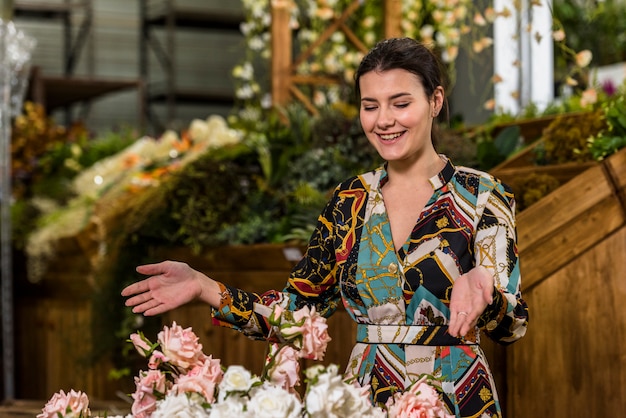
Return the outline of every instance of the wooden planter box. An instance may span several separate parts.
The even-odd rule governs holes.
[[[524,338],[506,349],[507,417],[529,417],[550,416],[563,418],[620,415],[623,407],[623,384],[626,380],[622,347],[626,334],[626,310],[621,306],[626,293],[626,266],[623,260],[626,248],[626,148],[601,163],[594,163],[553,192],[518,215],[518,238],[521,266],[523,294],[530,308],[530,321],[528,333]]]

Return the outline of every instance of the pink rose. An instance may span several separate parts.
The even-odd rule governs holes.
[[[284,345],[272,344],[270,347],[270,357],[273,364],[271,364],[267,374],[270,382],[288,391],[292,391],[295,386],[299,384],[300,379],[299,375],[300,365],[298,353],[293,347]]]
[[[398,418],[431,418],[435,417],[444,418],[454,418],[454,415],[448,414],[445,406],[439,397],[438,393],[428,382],[428,377],[424,376],[419,380],[412,384],[406,391],[395,393],[393,397],[388,400],[387,405],[389,415]]]
[[[148,367],[151,369],[156,369],[162,364],[167,362],[168,360],[164,355],[164,354],[157,350],[155,350],[150,357],[150,358],[148,362]]]
[[[130,340],[134,346],[137,351],[144,357],[151,351],[151,347],[148,340],[142,335],[138,333],[134,333],[130,335]]]
[[[272,312],[269,318],[268,318],[271,325],[276,325],[274,326],[280,325],[282,315],[284,310],[279,304],[274,304]]]
[[[157,400],[162,399],[164,396],[168,386],[165,374],[158,370],[150,370],[146,372],[141,371],[137,377],[135,377],[136,391],[132,394],[133,402],[131,409],[134,418],[149,418],[156,408]]]
[[[217,386],[222,379],[223,373],[219,359],[213,359],[212,356],[206,356],[203,363],[195,366],[186,374],[180,376],[172,388],[171,393],[178,394],[188,392],[201,394],[209,403],[215,402],[215,391]]]
[[[328,333],[328,326],[325,318],[315,311],[315,306],[310,309],[307,307],[294,312],[294,319],[298,322],[305,320],[301,327],[302,339],[302,345],[300,349],[300,357],[308,359],[323,360],[328,343],[331,339]]]
[[[67,394],[62,390],[54,394],[52,398],[48,401],[42,410],[41,414],[37,415],[37,418],[58,418],[59,414],[63,415],[70,414],[77,417],[81,415],[86,416],[90,416],[90,411],[88,407],[89,403],[88,395],[80,391],[74,391],[73,389]]]
[[[171,328],[165,327],[158,335],[158,340],[161,345],[163,353],[172,364],[186,370],[196,365],[201,359],[203,355],[202,350],[202,344],[198,343],[199,338],[195,334],[190,327],[184,329],[175,323],[174,321]]]

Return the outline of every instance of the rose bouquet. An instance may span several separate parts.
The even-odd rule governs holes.
[[[131,412],[126,418],[160,418],[171,417],[216,418],[237,416],[243,418],[283,417],[288,418],[348,417],[359,416],[368,418],[399,417],[449,417],[435,389],[429,384],[426,375],[407,390],[393,395],[385,409],[370,404],[369,388],[359,386],[354,379],[344,379],[336,365],[314,365],[304,371],[306,386],[301,393],[295,389],[300,383],[300,358],[322,360],[329,340],[326,321],[314,309],[306,307],[297,311],[287,311],[276,305],[269,316],[272,331],[265,366],[260,377],[241,366],[235,365],[224,367],[219,360],[203,353],[201,343],[191,328],[184,329],[174,322],[171,327],[165,326],[153,343],[141,333],[132,334],[129,340],[140,354],[148,360],[147,370],[141,370],[135,378],[136,390],[130,397],[132,401]],[[87,394],[73,390],[68,393],[60,391],[49,400],[37,418],[92,418]]]

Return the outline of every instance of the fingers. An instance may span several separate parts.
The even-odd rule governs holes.
[[[457,337],[461,337],[466,335],[473,327],[476,319],[476,315],[470,312],[462,311],[451,311],[450,321],[448,327],[448,331],[450,335]]]
[[[141,282],[137,282],[130,285],[123,289],[121,293],[122,296],[129,296],[139,294],[145,292],[147,289],[148,291],[147,284],[142,283],[144,282],[142,280]]]
[[[169,263],[166,261],[158,263],[141,265],[136,267],[136,271],[141,274],[148,275],[152,275],[164,273],[166,269],[165,268],[166,263]]]
[[[471,320],[464,315],[456,315],[457,320],[451,321],[448,330],[449,334],[456,337],[463,337],[471,330],[472,330],[475,324],[475,320]]]
[[[143,312],[144,316],[152,316],[159,315],[168,311],[170,309],[164,304],[160,304],[156,306]]]
[[[134,307],[139,306],[147,302],[152,299],[149,293],[145,292],[140,294],[139,294],[130,298],[126,300],[125,305],[125,306],[130,306]]]
[[[139,314],[143,313],[145,316],[155,315],[166,310],[167,309],[163,309],[164,305],[158,301],[154,299],[148,299],[148,300],[133,307],[132,312]],[[161,311],[158,310],[161,309]],[[127,304],[128,306],[128,301]]]
[[[486,304],[491,305],[493,302],[493,288],[485,287],[483,294],[484,300],[488,303]]]

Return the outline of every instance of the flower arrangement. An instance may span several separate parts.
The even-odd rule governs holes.
[[[395,393],[385,407],[373,406],[369,400],[368,387],[360,387],[354,379],[344,378],[339,374],[337,365],[314,365],[304,371],[307,387],[301,391],[295,390],[300,381],[299,358],[322,360],[329,340],[326,321],[314,308],[306,307],[296,311],[286,311],[276,304],[269,317],[272,330],[264,372],[259,377],[239,365],[224,367],[219,360],[205,354],[197,336],[191,328],[183,328],[174,322],[171,327],[165,326],[153,343],[140,332],[131,334],[129,341],[142,356],[148,359],[148,370],[142,370],[135,378],[136,390],[131,396],[132,401],[131,412],[126,418],[199,417],[215,418],[236,416],[245,417],[325,418],[330,417],[338,418],[359,416],[372,418],[395,417],[450,417],[436,390],[430,383],[431,376],[422,376],[405,391]],[[87,418],[92,416],[87,394],[73,390],[67,393],[61,390],[48,401],[37,418]]]

